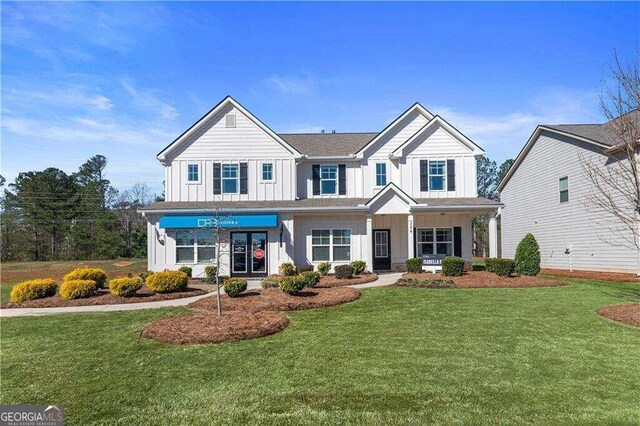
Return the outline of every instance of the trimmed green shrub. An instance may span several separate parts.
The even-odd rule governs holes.
[[[107,284],[107,276],[104,270],[97,268],[90,268],[85,267],[81,268],[77,268],[65,275],[63,281],[76,280],[90,280],[95,282],[97,288],[105,288]]]
[[[485,271],[486,269],[486,265],[484,264],[478,263],[474,263],[472,266],[472,271]]]
[[[293,264],[289,262],[285,262],[280,265],[280,274],[286,276],[291,276],[296,275],[296,268]]]
[[[68,300],[91,297],[95,292],[97,288],[96,282],[91,280],[66,280],[60,287],[60,296],[65,299]]]
[[[464,259],[456,256],[448,256],[443,259],[442,264],[442,274],[445,276],[459,276],[463,275],[464,267],[465,267],[465,263]]]
[[[15,303],[20,303],[25,301],[43,298],[52,296],[56,294],[57,286],[53,279],[35,279],[19,283],[11,289],[11,301]]]
[[[146,279],[146,285],[151,290],[158,293],[167,293],[185,291],[188,285],[188,278],[185,273],[178,271],[161,271],[153,274]]]
[[[137,291],[141,289],[143,285],[142,279],[138,278],[120,278],[118,279],[113,279],[109,281],[109,288],[112,295],[123,297],[129,297],[135,295]]]
[[[360,275],[365,272],[366,266],[366,262],[361,260],[356,260],[351,262],[351,265],[353,269],[353,274],[356,275]]]
[[[499,259],[496,258],[486,258],[485,261],[485,267],[486,271],[490,272],[495,273],[495,261]]]
[[[540,263],[541,259],[539,246],[533,234],[529,233],[520,241],[516,249],[515,259],[515,272],[520,275],[525,275],[536,276],[540,271]]]
[[[307,287],[315,287],[319,282],[321,277],[319,273],[314,271],[305,271],[307,272],[302,272],[300,275],[305,281]]]
[[[138,274],[138,277],[144,281],[142,282],[146,281],[146,278],[154,273],[153,271],[146,271]]]
[[[410,258],[412,259],[407,259],[406,264],[406,266],[407,272],[412,273],[419,273],[423,272],[422,267],[423,263],[423,259],[421,258]]]
[[[279,287],[280,279],[276,277],[266,277],[261,281],[261,285],[262,289],[277,288]]]
[[[230,297],[234,297],[247,289],[247,280],[242,278],[231,278],[226,280],[224,284],[224,290],[226,294]]]
[[[191,278],[192,276],[192,268],[187,266],[182,266],[177,270],[186,274],[188,278]]]
[[[313,265],[304,264],[306,265],[297,266],[296,269],[297,273],[300,274],[304,272],[306,272],[313,271],[314,269]]]
[[[325,276],[330,270],[332,266],[330,262],[322,262],[317,265],[317,269],[321,276]]]
[[[306,283],[304,279],[300,276],[288,276],[281,279],[279,285],[280,289],[287,294],[294,295],[301,291],[305,287]]]
[[[353,276],[353,268],[350,264],[347,264],[343,265],[339,265],[334,268],[335,272],[335,277],[338,279],[351,279]]]
[[[416,279],[400,278],[396,283],[397,285],[405,287],[424,288],[450,288],[454,287],[455,283],[451,280],[445,280],[437,278],[431,279]]]
[[[213,265],[208,265],[210,266],[206,266],[204,270],[206,279],[211,282],[215,282],[215,279],[217,271],[217,266]]]
[[[507,277],[513,274],[515,268],[515,264],[514,260],[508,259],[495,259],[493,263],[493,272],[499,276]]]

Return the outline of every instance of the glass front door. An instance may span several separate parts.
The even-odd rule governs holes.
[[[268,244],[267,232],[262,231],[258,232],[231,232],[232,248],[232,261],[231,276],[267,276],[267,264]]]

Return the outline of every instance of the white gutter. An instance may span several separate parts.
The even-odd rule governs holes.
[[[351,154],[347,156],[304,156],[303,162],[304,161],[325,161],[323,160],[332,161],[336,160],[349,161],[355,161],[360,160],[353,154]]]
[[[333,212],[340,211],[349,211],[358,210],[367,211],[369,208],[365,206],[354,206],[350,207],[313,207],[281,208],[241,208],[243,207],[234,208],[214,209],[216,208],[204,209],[175,209],[139,210],[137,211],[143,215],[146,213],[186,213],[184,214],[195,213],[228,212],[293,212],[302,211],[309,212],[307,211],[322,212],[329,211]]]

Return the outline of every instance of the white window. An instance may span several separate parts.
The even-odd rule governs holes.
[[[338,181],[337,177],[338,171],[338,165],[320,165],[320,184],[321,194],[337,194],[338,188]]]
[[[384,186],[387,184],[386,165],[385,163],[377,163],[376,166],[376,186]]]
[[[234,194],[238,193],[239,187],[239,179],[238,164],[222,164],[222,193],[227,193]]]
[[[187,178],[188,182],[192,183],[196,183],[200,181],[199,174],[199,165],[197,164],[188,164],[187,174],[188,174]]]
[[[429,190],[434,191],[445,190],[446,172],[446,161],[429,161]]]
[[[175,239],[176,243],[176,263],[183,264],[206,263],[213,263],[216,258],[215,236],[212,229],[201,229],[199,230],[182,230],[176,231]]]
[[[262,179],[260,179],[264,182],[273,182],[274,180],[274,167],[273,163],[262,163]]]
[[[389,256],[388,235],[388,231],[375,231],[374,236],[374,242],[375,246],[374,255],[377,258],[388,258]]]
[[[454,251],[453,248],[453,228],[418,228],[416,231],[416,251],[417,257],[429,254],[440,254],[448,256],[452,256]]]
[[[325,230],[312,230],[312,261],[317,262],[326,261],[347,262],[351,260],[351,230],[347,229],[337,229],[331,230],[327,229]]]
[[[566,176],[559,179],[559,185],[560,203],[564,203],[569,201],[569,181],[567,176]]]
[[[225,115],[225,127],[228,128],[235,128],[236,126],[236,115],[231,113]]]

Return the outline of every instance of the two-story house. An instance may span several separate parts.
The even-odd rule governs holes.
[[[283,261],[303,265],[330,261],[333,266],[355,260],[366,260],[369,270],[402,270],[407,258],[434,255],[458,255],[472,262],[472,218],[481,214],[495,214],[500,204],[477,196],[476,175],[476,158],[485,153],[481,148],[443,119],[416,103],[380,132],[356,133],[277,134],[232,98],[228,96],[158,154],[157,158],[165,167],[165,200],[141,210],[148,222],[148,261],[150,270],[176,269],[183,265],[192,266],[194,276],[202,276],[205,266],[215,262],[220,255],[221,273],[233,276],[262,276],[276,272]],[[493,255],[497,252],[495,219],[491,219]],[[216,245],[217,234],[220,238],[219,254]]]

